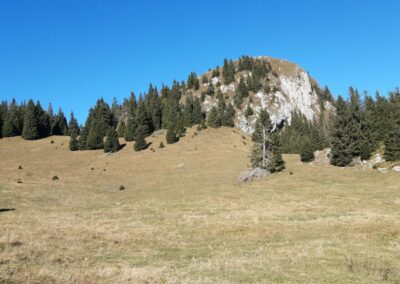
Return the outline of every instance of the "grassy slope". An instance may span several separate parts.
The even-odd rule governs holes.
[[[381,174],[376,171],[353,168],[341,169],[324,165],[314,166],[301,164],[295,155],[285,156],[288,170],[265,179],[243,184],[237,183],[237,175],[247,167],[250,141],[233,129],[209,129],[193,136],[193,129],[177,144],[161,149],[157,148],[163,137],[150,137],[155,151],[133,152],[131,142],[119,153],[107,155],[100,151],[68,152],[68,138],[56,137],[30,142],[16,138],[0,140],[0,208],[15,208],[15,211],[0,212],[0,282],[73,282],[84,283],[149,282],[232,283],[243,282],[342,283],[347,282],[370,283],[386,280],[390,282],[400,281],[400,175],[393,173]],[[127,190],[119,191],[119,185],[124,185]],[[59,177],[59,181],[51,181],[54,175]]]

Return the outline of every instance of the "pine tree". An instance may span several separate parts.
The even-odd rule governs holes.
[[[71,112],[70,117],[68,128],[68,132],[71,137],[74,134],[79,135],[80,133],[80,128],[78,122],[74,116],[73,112]]]
[[[276,131],[271,134],[271,147],[272,157],[269,164],[267,168],[271,173],[274,173],[279,172],[285,169],[285,163],[282,157],[282,149],[279,135],[277,131]]]
[[[149,125],[149,131],[150,133],[156,130],[157,130],[161,129],[162,123],[162,111],[161,100],[160,100],[157,88],[155,88],[150,84],[148,92],[146,99],[146,105],[148,116],[151,122]]]
[[[233,60],[227,61],[229,60],[225,59],[224,62],[222,73],[225,85],[229,85],[231,83],[236,79],[234,77],[235,73],[235,67],[233,62],[231,61]]]
[[[200,99],[197,97],[196,97],[193,102],[193,107],[192,120],[192,124],[201,124],[201,123],[203,119],[203,114]]]
[[[134,141],[135,138],[137,125],[136,120],[136,113],[134,112],[129,116],[125,134],[125,140],[129,142],[132,141]]]
[[[214,106],[211,110],[208,116],[207,123],[208,126],[215,128],[221,127],[222,125],[221,119],[219,115],[218,109]]]
[[[76,132],[72,132],[70,138],[69,147],[70,151],[75,151],[79,150],[79,143],[77,139],[77,135]]]
[[[109,152],[113,153],[118,151],[120,149],[120,145],[116,131],[114,128],[110,127],[107,133],[104,145],[104,152],[108,153]]]
[[[349,134],[349,125],[351,118],[351,114],[346,103],[341,96],[339,96],[336,103],[336,107],[337,111],[336,116],[334,120],[334,126],[332,134],[331,149],[331,155],[330,164],[341,167],[347,166],[351,163],[353,159],[352,150],[352,145],[351,138]]]
[[[233,107],[231,103],[229,103],[225,109],[222,118],[222,125],[228,127],[234,127],[234,123],[233,119],[235,112]]]
[[[202,77],[202,83],[205,84],[209,83],[208,77],[204,74]]]
[[[7,106],[6,104],[2,107],[6,107],[5,109],[5,113],[3,129],[3,136],[7,137],[18,136],[22,134],[23,122],[25,109],[25,105],[22,105],[18,106],[15,100],[16,99],[13,99],[10,104],[10,105],[7,112]]]
[[[104,138],[108,129],[115,126],[115,121],[108,104],[104,102],[104,99],[99,99],[96,104],[95,108],[92,111],[90,124],[90,128],[88,130],[86,145],[88,150],[103,149],[104,147]]]
[[[212,77],[211,75],[212,78],[217,77],[221,76],[220,75],[219,66],[217,66],[212,72]]]
[[[52,119],[53,123],[51,126],[51,134],[54,135],[68,135],[68,126],[67,121],[60,107],[58,114],[55,116],[52,117],[54,118],[49,120],[51,121]],[[49,114],[47,115],[50,117],[51,117]]]
[[[391,125],[384,141],[385,149],[384,156],[385,160],[390,161],[396,161],[400,160],[400,94],[397,94],[398,98],[394,98],[392,93],[391,104],[392,102],[392,111],[389,117],[390,117]]]
[[[51,135],[51,131],[50,118],[48,114],[43,110],[39,101],[37,101],[36,106],[36,116],[38,120],[38,121],[39,138],[42,138],[47,137]]]
[[[188,89],[193,89],[198,90],[200,85],[199,86],[199,81],[195,72],[192,72],[188,77],[187,83],[186,85]]]
[[[175,129],[175,125],[173,123],[169,123],[166,135],[166,140],[168,144],[172,144],[178,141],[179,139]]]
[[[39,131],[39,125],[36,108],[34,102],[31,100],[29,100],[27,106],[24,117],[24,123],[22,135],[22,138],[26,140],[34,140],[40,138]]]
[[[136,127],[136,128],[134,140],[135,140],[134,149],[135,151],[139,151],[143,150],[147,148],[147,144],[145,140],[146,137],[150,134],[149,131],[149,123],[145,107],[143,102],[141,101],[140,100],[137,108],[136,121],[137,126]]]
[[[314,148],[310,140],[311,139],[306,138],[305,140],[304,138],[302,145],[301,144],[300,157],[302,162],[309,162],[313,161],[315,157],[314,154]]]
[[[251,104],[248,104],[246,110],[245,116],[248,117],[254,115],[254,112],[250,105]]]

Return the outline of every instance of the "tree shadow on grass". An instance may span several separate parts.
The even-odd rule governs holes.
[[[11,211],[15,211],[15,208],[0,208],[0,213],[5,212]]]

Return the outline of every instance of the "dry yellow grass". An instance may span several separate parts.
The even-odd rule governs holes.
[[[255,282],[262,283],[290,282],[295,283],[372,283],[382,281],[400,283],[400,175],[395,173],[381,174],[376,171],[357,168],[340,169],[325,165],[303,165],[295,155],[284,156],[288,167],[284,172],[250,183],[237,183],[237,177],[248,165],[250,140],[234,129],[209,129],[195,134],[193,129],[178,143],[159,150],[158,145],[165,137],[150,137],[155,153],[150,149],[137,153],[133,151],[131,142],[117,154],[107,155],[100,151],[68,152],[68,138],[56,137],[30,142],[16,138],[0,140],[0,209],[15,208],[15,211],[0,211],[0,283],[241,283]],[[127,187],[123,192],[118,189],[120,185]],[[56,174],[60,180],[51,180]]]

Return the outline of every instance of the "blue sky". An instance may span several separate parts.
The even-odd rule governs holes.
[[[323,85],[328,85],[334,94],[346,94],[349,85],[372,92],[378,89],[384,94],[400,84],[400,23],[399,19],[400,1],[392,0],[320,0],[208,1],[183,1],[63,0],[0,0],[0,100],[15,98],[19,101],[31,98],[41,101],[44,106],[51,102],[56,110],[60,105],[67,114],[73,110],[82,124],[89,108],[100,96],[110,102],[114,96],[120,101],[133,90],[137,94],[146,91],[150,81],[159,86],[162,82],[169,83],[174,79],[185,80],[192,70],[200,74],[212,67],[222,64],[224,58],[237,58],[244,54],[255,56],[264,55],[287,59],[299,64]]]

